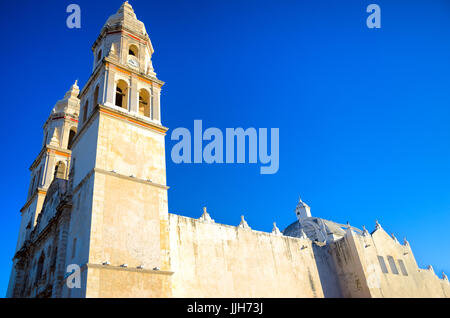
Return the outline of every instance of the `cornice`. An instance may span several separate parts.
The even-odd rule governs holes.
[[[20,211],[22,214],[24,210],[25,211],[34,200],[34,198],[38,195],[46,195],[47,191],[47,189],[41,188],[37,188],[26,202],[24,206],[20,209]]]
[[[95,168],[92,170],[96,173],[98,173],[116,177],[119,178],[127,180],[144,184],[152,186],[163,189],[168,190],[169,188],[168,186],[151,181],[137,178],[138,177],[132,177],[128,176],[115,172],[109,171],[99,168]]]
[[[99,104],[96,108],[100,114],[119,119],[133,124],[142,127],[153,130],[159,133],[164,135],[169,129],[166,127],[155,123],[149,120],[144,119],[141,117],[134,115],[133,113],[120,111],[114,108],[104,105]]]
[[[45,128],[48,124],[50,122],[55,120],[64,119],[64,122],[72,121],[73,122],[78,123],[78,117],[74,115],[68,113],[62,112],[58,112],[60,113],[51,113],[50,115],[45,122],[42,128],[45,129]]]
[[[86,83],[80,91],[78,97],[81,101],[81,99],[84,95],[85,94],[87,89],[90,85],[92,81],[94,81],[100,72],[100,70],[104,69],[103,67],[105,64],[105,56],[100,63],[98,63],[91,75]]]
[[[106,69],[112,65],[113,67],[123,71],[124,72],[128,73],[129,75],[133,74],[141,80],[158,84],[161,88],[165,83],[165,82],[158,79],[158,78],[150,76],[131,68],[125,65],[119,64],[116,60],[109,57],[104,57]]]
[[[66,157],[70,157],[72,152],[70,150],[50,145],[45,145],[41,150],[37,157],[29,168],[30,172],[31,171],[36,167],[41,160],[44,153],[53,153]]]
[[[94,53],[98,44],[106,35],[111,34],[120,33],[124,33],[129,36],[148,45],[152,52],[152,54],[154,50],[149,37],[148,34],[143,35],[138,33],[131,29],[123,25],[117,27],[111,26],[104,26],[100,32],[99,36],[98,36],[91,47],[91,49]],[[135,38],[133,37],[137,37],[137,39]]]
[[[172,271],[158,270],[140,269],[136,268],[126,267],[107,265],[97,264],[87,263],[82,266],[81,269],[86,268],[92,268],[106,270],[123,271],[140,273],[145,274],[170,275],[172,275],[175,273]]]

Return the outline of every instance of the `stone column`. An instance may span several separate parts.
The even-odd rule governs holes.
[[[138,83],[136,76],[132,75],[130,83],[129,92],[129,108],[128,108],[130,112],[138,113],[138,108],[139,94],[137,89]]]
[[[158,121],[158,123],[161,119],[160,118],[160,88],[154,85],[152,85],[152,106],[153,118],[151,119]]]
[[[106,72],[106,76],[105,81],[106,85],[104,88],[104,93],[102,99],[104,104],[111,106],[115,105],[115,96],[116,84],[114,79],[115,77],[115,73],[110,69]]]
[[[46,160],[45,179],[43,183],[43,187],[48,187],[52,181],[53,180],[54,172],[54,168],[56,163],[55,160],[55,154],[53,153],[51,153],[46,155]]]

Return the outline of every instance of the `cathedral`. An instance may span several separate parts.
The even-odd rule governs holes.
[[[252,230],[243,217],[238,227],[216,223],[205,208],[197,220],[169,213],[166,178],[165,135],[168,129],[162,125],[160,95],[163,82],[157,78],[152,62],[153,46],[143,23],[138,20],[130,4],[126,2],[106,22],[92,47],[93,55],[92,73],[82,89],[75,82],[61,100],[56,103],[43,127],[43,139],[41,151],[30,166],[31,176],[26,202],[22,208],[20,230],[6,297],[24,298],[171,297],[366,297],[450,297],[450,285],[445,273],[440,279],[431,268],[419,269],[408,241],[400,242],[377,222],[372,232],[312,216],[310,207],[300,199],[295,209],[296,221],[281,232],[275,224],[271,233]],[[79,285],[68,284],[69,269],[72,264],[79,266]]]

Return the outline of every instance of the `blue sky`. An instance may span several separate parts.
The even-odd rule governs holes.
[[[282,229],[295,220],[294,211],[299,195],[310,205],[314,216],[372,229],[377,218],[386,230],[401,239],[407,236],[420,267],[432,264],[438,274],[445,270],[450,275],[450,212],[450,3],[446,1],[380,1],[326,1],[322,0],[288,1],[219,0],[211,1],[130,1],[139,19],[145,23],[155,50],[153,63],[159,78],[166,82],[161,99],[163,124],[172,130],[178,127],[193,128],[194,119],[202,119],[204,127],[233,128],[280,128],[280,169],[276,175],[260,175],[258,164],[175,165],[169,155],[174,142],[166,137],[169,212],[199,218],[205,205],[216,222],[237,225],[244,213],[250,226],[257,230],[270,231],[274,220]],[[19,228],[20,209],[25,202],[29,181],[29,167],[39,152],[42,140],[42,127],[56,101],[61,99],[76,78],[84,86],[92,69],[92,54],[90,49],[106,19],[120,7],[122,1],[10,1],[2,4],[0,23],[3,31],[2,68],[1,80],[3,107],[0,129],[2,136],[2,195],[0,265],[0,295],[5,295]],[[382,29],[366,28],[366,6],[375,2],[381,6]],[[80,4],[82,12],[81,29],[67,29],[65,22],[69,3]]]

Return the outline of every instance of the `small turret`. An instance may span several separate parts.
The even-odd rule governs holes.
[[[77,84],[78,80],[75,81],[75,82],[65,94],[63,98],[56,103],[52,111],[52,114],[59,113],[63,113],[72,115],[78,117],[80,109],[80,101],[78,97],[80,90]]]
[[[302,201],[300,197],[299,196],[299,201],[295,210],[296,215],[299,221],[303,219],[311,217],[310,207],[305,203]]]

